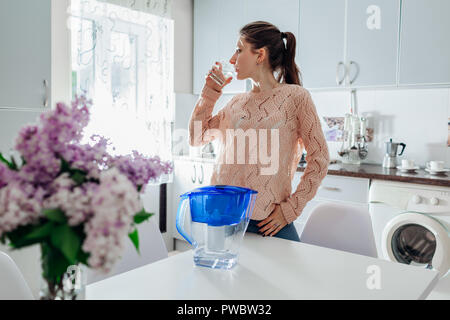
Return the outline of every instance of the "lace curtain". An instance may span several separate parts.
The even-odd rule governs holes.
[[[70,25],[72,36],[72,93],[84,94],[93,100],[91,121],[86,130],[86,138],[96,133],[108,137],[116,148],[110,151],[115,154],[127,154],[134,150],[149,156],[158,155],[161,159],[172,161],[172,129],[174,120],[173,57],[173,20],[160,16],[130,9],[123,6],[114,5],[108,2],[131,2],[116,0],[72,0]],[[172,182],[172,175],[161,178],[160,183]]]
[[[142,12],[145,12],[167,18],[171,18],[172,0],[97,0],[99,1],[106,2]]]

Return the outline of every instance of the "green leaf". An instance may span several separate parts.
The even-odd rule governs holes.
[[[155,215],[152,213],[148,213],[144,210],[146,209],[142,209],[141,211],[136,214],[135,213],[134,219],[134,223],[139,224],[147,220],[152,216]]]
[[[83,251],[84,250],[79,250],[78,254],[77,259],[79,262],[84,264],[88,266],[88,262],[87,261],[90,255],[90,254]]]
[[[12,171],[13,170],[18,171],[18,167],[16,162],[13,156],[11,156]]]
[[[64,223],[67,221],[65,215],[63,211],[59,209],[45,209],[44,208],[43,213],[50,221],[53,221],[59,223]]]
[[[72,171],[71,178],[77,185],[80,185],[85,182],[87,174],[83,171],[76,169]]]
[[[26,240],[42,240],[49,236],[51,232],[54,227],[54,223],[50,221],[43,225],[39,225],[32,231],[23,238]]]
[[[64,273],[66,272],[68,267],[73,264],[56,248],[49,243],[43,242],[41,245],[42,263],[43,277],[50,282],[54,284],[60,282]]]
[[[15,163],[10,162],[4,158],[4,157],[0,152],[0,161],[7,165],[10,170],[13,170],[17,171],[17,165],[13,164]]]
[[[129,237],[136,248],[137,252],[140,253],[139,248],[139,237],[137,227],[133,232],[129,234]]]
[[[8,237],[10,243],[8,244],[14,249],[19,249],[24,247],[33,245],[40,242],[42,240],[35,238],[31,239],[27,238],[27,234],[28,235],[36,230],[42,226],[42,224],[31,225],[30,223],[30,225],[22,226],[18,227],[12,231],[7,233],[6,234],[7,239]]]
[[[81,247],[81,242],[79,237],[74,231],[71,227],[66,224],[57,227],[52,229],[51,236],[51,244],[62,252],[66,259],[73,264],[75,264],[78,253]]]
[[[60,173],[69,172],[70,172],[70,167],[69,163],[64,159],[65,158],[59,157],[61,162]]]

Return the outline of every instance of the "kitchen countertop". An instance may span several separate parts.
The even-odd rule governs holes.
[[[423,184],[450,187],[450,178],[449,174],[435,175],[431,175],[422,168],[418,169],[415,173],[404,173],[399,170],[384,168],[380,165],[372,164],[363,164],[359,165],[345,164],[339,162],[328,165],[328,175],[335,175],[342,176],[363,178],[383,180],[388,180],[402,182]],[[305,170],[306,164],[302,164],[297,167],[297,172],[302,172]]]
[[[380,165],[376,164],[363,164],[359,165],[345,164],[339,162],[335,163],[331,163],[328,168],[328,175],[332,175],[352,177],[373,179],[384,180],[431,185],[450,187],[450,177],[449,173],[438,175],[431,175],[422,168],[418,169],[415,173],[404,173],[396,169],[392,169],[384,168]],[[206,163],[216,163],[216,158],[211,156],[207,157],[192,157],[188,155],[174,155],[172,159],[177,160],[196,161]],[[300,163],[297,168],[297,172],[303,172],[306,166],[306,163]]]

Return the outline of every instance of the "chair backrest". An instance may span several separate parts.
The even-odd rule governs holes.
[[[301,242],[358,254],[373,257],[377,257],[377,253],[370,214],[368,210],[357,206],[327,202],[318,205],[313,209],[306,223],[300,238]]]
[[[0,300],[34,300],[32,292],[19,269],[13,260],[5,253],[0,251]]]
[[[151,219],[137,226],[139,237],[139,247],[140,255],[137,251],[130,239],[127,239],[123,255],[110,273],[106,274],[102,274],[94,270],[88,269],[86,280],[87,284],[99,281],[110,277],[145,265],[168,257],[168,253],[163,239],[161,233],[153,220]]]

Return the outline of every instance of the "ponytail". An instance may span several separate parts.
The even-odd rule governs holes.
[[[281,35],[283,43],[286,38],[286,44],[284,52],[283,65],[282,65],[280,74],[278,76],[277,81],[281,83],[281,79],[288,84],[296,84],[302,86],[302,83],[300,77],[300,72],[295,62],[296,46],[296,40],[294,34],[290,32],[285,32],[287,33],[282,32]]]

